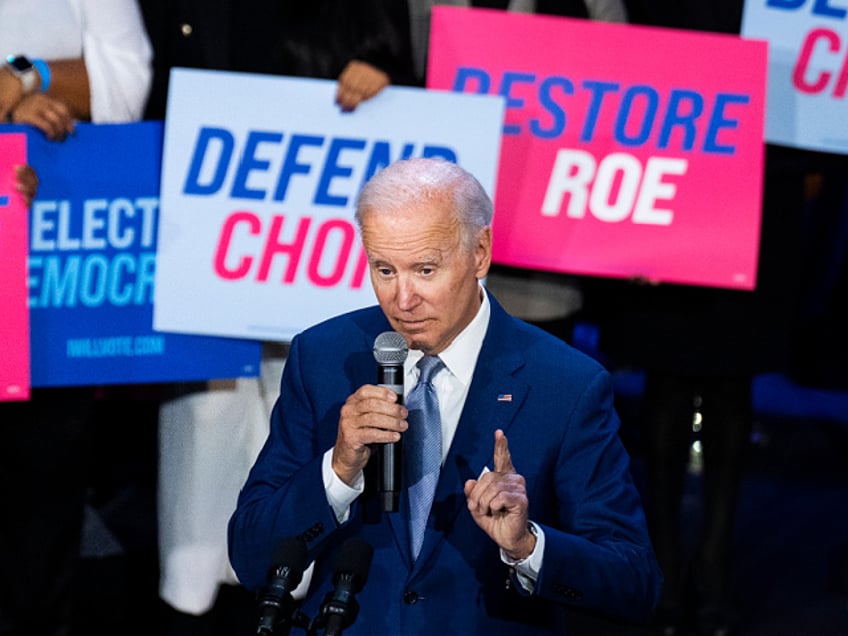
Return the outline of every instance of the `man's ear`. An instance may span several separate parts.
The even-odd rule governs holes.
[[[492,232],[491,227],[486,227],[478,233],[478,240],[474,251],[476,262],[476,276],[479,281],[487,276],[491,264],[492,248]]]

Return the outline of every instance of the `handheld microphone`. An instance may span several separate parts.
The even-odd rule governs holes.
[[[341,548],[333,578],[334,590],[326,595],[320,611],[321,621],[325,623],[324,636],[338,636],[353,623],[358,614],[359,606],[354,596],[364,588],[373,555],[373,547],[362,539],[351,538],[346,541]]]
[[[393,331],[385,331],[376,338],[373,349],[374,356],[378,364],[377,384],[394,390],[399,395],[398,404],[403,402],[403,366],[408,354],[408,347],[404,337]],[[379,444],[377,448],[378,476],[379,481],[377,489],[383,512],[397,512],[402,481],[402,442]]]
[[[274,633],[284,636],[290,632],[294,608],[294,601],[291,594],[297,587],[307,566],[308,555],[305,541],[298,538],[286,538],[279,543],[274,553],[269,582],[259,599],[259,620],[255,634],[259,636],[269,636]]]

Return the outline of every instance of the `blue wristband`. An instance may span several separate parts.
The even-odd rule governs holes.
[[[51,74],[49,66],[45,60],[41,59],[32,59],[31,62],[38,72],[41,79],[40,92],[47,92],[51,82]]]

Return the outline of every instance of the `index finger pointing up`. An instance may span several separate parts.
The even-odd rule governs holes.
[[[495,472],[508,473],[512,473],[516,472],[512,462],[508,446],[508,441],[502,430],[498,429],[495,433],[495,441],[493,461]]]

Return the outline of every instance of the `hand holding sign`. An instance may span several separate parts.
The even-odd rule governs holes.
[[[15,190],[23,196],[24,202],[27,208],[31,207],[33,201],[36,195],[38,186],[38,178],[34,169],[28,165],[15,165],[14,172],[16,181],[15,186]]]

